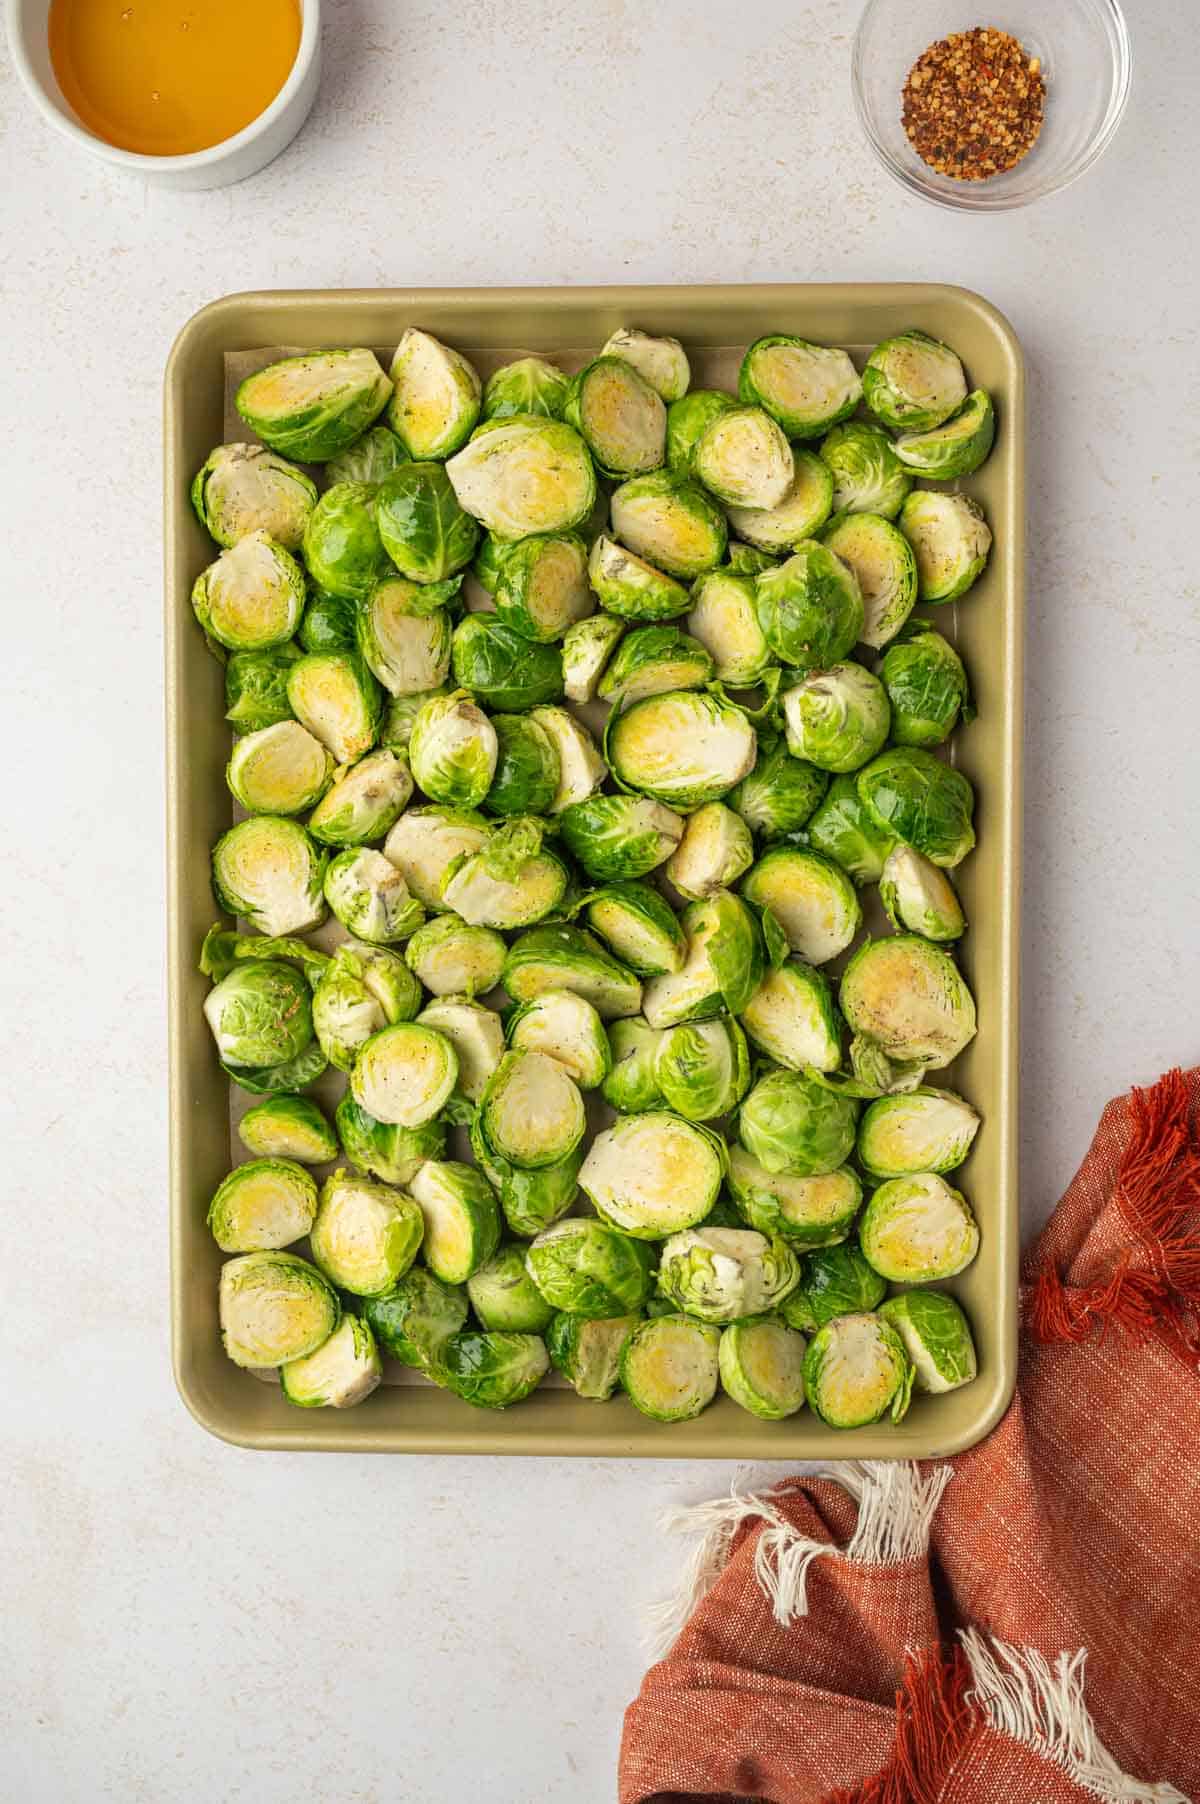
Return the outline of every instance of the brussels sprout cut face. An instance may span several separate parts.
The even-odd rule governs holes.
[[[969,698],[966,672],[956,651],[942,635],[929,629],[911,632],[887,649],[878,669],[892,707],[892,739],[898,745],[928,747],[943,743],[953,731]]]
[[[822,974],[800,960],[792,960],[768,972],[741,1014],[742,1024],[753,1043],[778,1064],[795,1071],[810,1068],[825,1072],[837,1070],[841,1062],[841,1036],[830,984]]]
[[[976,1353],[969,1325],[958,1303],[947,1294],[933,1291],[911,1291],[892,1298],[881,1306],[880,1315],[897,1332],[913,1365],[916,1391],[941,1395],[973,1380],[977,1373]]]
[[[952,941],[961,937],[966,927],[965,915],[953,886],[945,873],[907,846],[897,846],[888,856],[880,882],[881,901],[894,927],[940,942]]]
[[[684,585],[602,534],[592,546],[588,570],[590,584],[606,610],[624,619],[654,621],[674,618],[686,612],[689,605],[689,592]]]
[[[898,432],[923,431],[938,426],[958,409],[968,394],[962,366],[956,354],[946,345],[915,329],[884,341],[873,350],[863,374],[863,395],[869,409],[887,426]]]
[[[895,454],[905,466],[923,476],[938,480],[956,479],[972,473],[980,467],[990,453],[995,434],[995,418],[992,400],[985,390],[977,389],[969,395],[960,409],[941,425],[929,430],[904,433],[895,442]]]
[[[321,351],[283,359],[245,378],[234,397],[237,411],[251,428],[270,448],[300,462],[323,462],[349,447],[373,423],[388,401],[393,387],[371,350],[359,348]]]
[[[599,1015],[586,999],[568,990],[547,990],[533,1000],[516,1008],[509,1020],[508,1041],[514,1049],[543,1053],[558,1061],[582,1090],[593,1089],[602,1084],[610,1069],[611,1059],[607,1036]]]
[[[309,1237],[313,1258],[331,1282],[343,1290],[362,1296],[384,1295],[409,1268],[422,1244],[423,1226],[421,1213],[413,1199],[403,1192],[344,1171],[335,1172],[322,1187],[317,1215]]]
[[[769,1172],[740,1146],[730,1148],[730,1186],[743,1221],[765,1235],[775,1236],[802,1250],[835,1244],[845,1239],[862,1200],[862,1185],[855,1172],[846,1166],[811,1177]]]
[[[587,728],[566,709],[558,706],[546,706],[533,709],[528,719],[549,738],[557,758],[558,782],[546,811],[553,816],[595,794],[608,775],[607,765]]]
[[[641,1309],[649,1297],[653,1281],[653,1249],[608,1224],[592,1218],[570,1218],[556,1223],[539,1234],[527,1251],[527,1272],[544,1300],[555,1308],[593,1319],[622,1316]]]
[[[841,773],[857,770],[879,752],[889,734],[890,708],[882,682],[860,665],[850,660],[813,673],[782,697],[789,753],[830,772]]]
[[[746,1229],[693,1228],[671,1236],[662,1249],[658,1288],[681,1309],[705,1322],[724,1323],[772,1309],[798,1282],[799,1266],[795,1256],[783,1242]]]
[[[782,1304],[781,1313],[788,1324],[811,1334],[839,1315],[871,1312],[886,1293],[886,1284],[867,1262],[856,1245],[845,1242],[815,1250],[805,1257],[800,1285]]]
[[[433,799],[459,809],[474,808],[485,799],[494,778],[498,756],[498,739],[492,723],[465,691],[460,689],[447,696],[430,700],[417,716],[410,739],[409,754],[412,773],[418,786]]]
[[[345,1154],[355,1168],[390,1185],[406,1186],[426,1159],[441,1157],[445,1150],[445,1130],[442,1122],[433,1119],[414,1130],[381,1122],[360,1107],[348,1092],[340,1101],[335,1112],[338,1131]]]
[[[685,690],[646,697],[612,719],[607,736],[607,750],[616,780],[663,803],[691,809],[724,795],[753,768],[756,755],[755,731],[742,711],[712,695]]]
[[[246,918],[265,935],[274,936],[303,932],[319,924],[326,914],[321,893],[324,859],[303,827],[291,820],[261,814],[240,822],[219,839],[212,853],[213,885],[222,904],[232,914]]]
[[[732,1323],[722,1333],[719,1350],[720,1381],[729,1396],[743,1408],[764,1420],[781,1420],[797,1412],[804,1405],[803,1366],[807,1343],[802,1336],[781,1322],[768,1317]]]
[[[224,1252],[239,1253],[286,1248],[310,1231],[317,1207],[317,1190],[313,1179],[302,1167],[287,1160],[263,1158],[239,1166],[225,1178],[214,1195],[208,1211],[208,1224],[218,1245]]]
[[[428,1371],[442,1345],[466,1325],[469,1299],[464,1288],[445,1284],[422,1266],[413,1266],[385,1296],[367,1300],[363,1313],[387,1355],[405,1365]]]
[[[760,405],[777,421],[789,438],[814,439],[854,412],[862,396],[862,383],[852,361],[844,350],[824,347],[790,335],[760,337],[746,352],[739,376],[739,393],[744,401]]]
[[[683,839],[666,864],[665,874],[678,892],[688,900],[702,900],[732,885],[753,863],[753,844],[748,826],[741,816],[720,802],[710,802],[687,818]]]
[[[453,915],[444,915],[423,924],[406,944],[405,957],[410,968],[423,986],[435,996],[474,996],[491,990],[499,984],[507,949],[504,941],[495,930],[469,925]]]
[[[604,1219],[641,1240],[657,1239],[703,1220],[715,1200],[724,1172],[724,1149],[719,1137],[666,1111],[626,1115],[595,1137],[580,1170],[579,1183]]]
[[[708,1121],[731,1112],[744,1095],[750,1084],[750,1061],[744,1033],[736,1021],[726,1018],[681,1024],[667,1030],[659,1047],[656,1066],[656,1080],[670,1108],[691,1122]]]
[[[760,682],[773,656],[758,618],[754,578],[723,569],[714,571],[697,581],[691,593],[691,610],[685,623],[689,633],[707,649],[713,659],[716,678],[732,687],[750,687]]]
[[[686,394],[690,380],[690,366],[680,340],[670,336],[654,337],[635,328],[625,327],[613,333],[602,348],[600,357],[614,357],[622,359],[631,365],[666,403],[676,402]]]
[[[677,1422],[697,1417],[716,1395],[719,1373],[719,1336],[717,1330],[681,1315],[665,1315],[640,1325],[625,1343],[620,1362],[621,1383],[632,1404],[642,1413],[660,1422]]]
[[[839,776],[833,780],[824,799],[809,818],[806,838],[815,849],[836,863],[859,885],[879,881],[888,852],[894,843],[894,835],[884,830],[871,818],[860,799],[855,779],[850,776]]]
[[[402,875],[384,855],[372,850],[350,847],[334,856],[325,873],[324,894],[334,914],[357,938],[377,944],[393,944],[409,936],[425,917],[423,907],[410,895]]]
[[[246,735],[236,742],[225,776],[235,799],[250,813],[289,815],[300,813],[312,807],[324,793],[334,772],[334,760],[320,742],[295,720],[285,720]]]
[[[839,997],[841,1008],[852,1030],[878,1045],[890,1058],[902,1061],[921,1061],[938,1069],[949,1064],[976,1034],[975,1006],[970,991],[949,954],[915,935],[896,935],[867,943],[854,955],[843,974]]]
[[[514,415],[537,416],[558,420],[563,418],[569,380],[561,370],[543,359],[531,356],[517,360],[498,369],[488,379],[483,390],[482,419],[487,420],[506,418]]]
[[[310,817],[308,830],[320,841],[333,846],[354,845],[383,838],[399,816],[411,796],[414,786],[406,763],[385,747],[370,753],[353,765],[341,767],[334,776],[334,781]]]
[[[864,620],[860,635],[861,642],[877,648],[889,642],[904,625],[917,601],[917,565],[911,546],[900,531],[884,518],[863,512],[845,516],[824,535],[823,543],[854,572],[863,598]]]
[[[375,584],[359,609],[357,621],[358,646],[366,663],[382,685],[392,695],[405,696],[438,689],[446,682],[450,666],[452,631],[449,616],[441,606],[427,607],[422,596],[450,585],[418,585],[398,575]]]
[[[570,382],[565,416],[584,438],[599,468],[611,476],[632,476],[656,470],[665,463],[666,411],[661,397],[635,367],[623,357],[603,355],[584,367]]]
[[[500,930],[509,930],[532,925],[553,912],[562,901],[569,883],[566,868],[552,852],[542,850],[542,824],[528,819],[514,820],[494,833],[483,850],[462,860],[448,872],[442,887],[442,903],[470,924]]]
[[[655,800],[627,795],[597,795],[584,802],[567,807],[559,817],[562,836],[570,852],[589,875],[602,883],[643,877],[667,859],[681,840],[685,824],[679,815]]]
[[[816,534],[830,516],[834,483],[828,468],[813,452],[793,448],[795,471],[790,488],[777,506],[766,510],[729,507],[729,521],[735,531],[752,546],[781,555]]]
[[[198,577],[192,591],[192,605],[201,626],[210,639],[232,651],[266,650],[291,639],[301,619],[306,591],[304,572],[291,553],[260,530],[239,539]]]
[[[610,662],[598,689],[601,698],[627,705],[648,695],[705,686],[714,676],[713,660],[705,647],[672,624],[638,626],[628,633]]]
[[[724,555],[728,533],[724,516],[698,485],[664,470],[623,483],[613,494],[611,502],[612,531],[626,548],[668,574],[688,581],[716,567]]]
[[[587,551],[582,540],[573,534],[536,535],[520,542],[507,552],[501,564],[494,593],[496,614],[503,623],[530,640],[547,643],[561,639],[569,627],[594,612],[595,602],[587,578]]]
[[[620,1360],[625,1344],[641,1319],[635,1314],[595,1320],[563,1312],[552,1315],[546,1342],[551,1362],[570,1382],[577,1395],[590,1400],[608,1400],[619,1382]]]
[[[516,416],[490,425],[452,458],[446,468],[461,506],[490,531],[508,539],[520,539],[535,533],[560,533],[581,524],[592,511],[596,498],[596,474],[586,445],[570,424],[529,416]]]
[[[233,652],[227,661],[225,676],[226,718],[236,734],[259,730],[291,718],[291,709],[287,697],[286,679],[290,667],[301,655],[299,648],[291,642],[260,652]]]
[[[501,1409],[523,1400],[535,1389],[550,1366],[543,1339],[532,1334],[462,1331],[440,1345],[433,1368],[436,1379],[463,1400],[476,1407]]]
[[[642,987],[634,973],[611,956],[591,933],[562,923],[537,927],[519,937],[509,949],[502,980],[505,989],[515,1002],[526,1002],[552,989],[567,988],[586,998],[604,1020],[637,1013],[641,1005]]]
[[[895,1328],[875,1314],[842,1314],[822,1327],[809,1344],[804,1364],[805,1391],[810,1407],[832,1428],[852,1428],[870,1425],[889,1413],[893,1422],[901,1421],[909,1406],[914,1371]]]
[[[481,385],[479,377],[467,359],[426,332],[410,326],[402,335],[389,372],[394,387],[388,406],[388,421],[412,459],[445,459],[466,442],[480,412]]]
[[[802,668],[826,667],[847,656],[860,637],[864,621],[863,601],[856,577],[849,566],[819,542],[804,541],[786,562],[756,578],[756,604],[761,627],[772,650],[783,662]]]
[[[338,1297],[321,1272],[304,1258],[284,1252],[262,1251],[231,1259],[222,1266],[219,1288],[220,1328],[225,1351],[234,1364],[249,1368],[272,1368],[314,1352],[336,1328],[341,1315]]]
[[[975,1258],[979,1244],[979,1230],[967,1200],[938,1174],[926,1173],[888,1179],[881,1183],[870,1197],[858,1228],[863,1256],[881,1276],[892,1282],[917,1283],[949,1278],[964,1270]]]
[[[540,1296],[525,1270],[526,1246],[520,1242],[508,1242],[478,1267],[467,1281],[468,1294],[476,1316],[486,1331],[543,1334],[555,1318],[555,1312]]]
[[[329,483],[358,482],[376,486],[402,464],[410,459],[399,438],[386,425],[376,425],[363,434],[354,444],[327,461],[325,474]]]
[[[624,631],[624,622],[606,613],[599,613],[569,628],[562,642],[562,657],[565,695],[572,701],[582,704],[593,700],[608,662]]]
[[[439,999],[428,1005],[417,1018],[419,1024],[436,1029],[452,1044],[458,1060],[458,1090],[472,1104],[479,1103],[504,1051],[503,1027],[498,1013],[478,1003],[462,997]]]
[[[669,404],[667,415],[667,461],[669,469],[675,474],[690,475],[693,470],[695,448],[708,425],[718,416],[738,406],[736,399],[726,392],[713,390],[694,390]]]
[[[347,1314],[322,1346],[303,1358],[285,1363],[280,1370],[281,1389],[288,1402],[299,1407],[351,1407],[365,1400],[382,1382],[382,1367],[374,1337],[368,1324],[356,1316]]]
[[[297,719],[330,751],[339,764],[351,763],[369,751],[376,740],[382,712],[382,694],[374,677],[354,652],[309,653],[292,666],[287,681],[289,704]]]
[[[316,486],[305,473],[263,446],[237,443],[215,447],[192,483],[191,497],[197,516],[218,544],[228,549],[250,533],[261,532],[291,552],[299,548],[308,518],[317,500]]]
[[[758,759],[754,768],[730,794],[728,801],[752,831],[769,841],[797,832],[808,821],[823,799],[829,784],[828,774],[791,755],[782,739],[766,744],[760,734]]]
[[[697,443],[693,456],[694,475],[717,499],[736,507],[763,510],[779,507],[788,495],[795,474],[792,450],[781,428],[758,406],[739,406],[719,414],[708,424]]]
[[[812,965],[824,964],[846,949],[855,937],[862,920],[861,907],[853,885],[839,867],[818,854],[795,847],[780,846],[765,853],[742,883],[742,895],[757,906],[770,908],[784,930],[791,949]]]
[[[913,550],[917,567],[919,600],[930,603],[942,603],[956,599],[967,592],[985,569],[992,542],[992,534],[979,505],[966,495],[929,490],[913,491],[901,511],[898,526]]]
[[[832,509],[837,514],[865,513],[893,520],[912,486],[912,479],[897,456],[889,435],[874,423],[850,420],[836,426],[827,435],[818,449],[821,460],[828,466],[833,478]]]
[[[968,855],[976,841],[973,827],[974,793],[966,776],[922,749],[897,748],[884,752],[858,773],[857,793],[877,828],[905,842],[940,868],[954,868]]]
[[[461,857],[479,851],[487,841],[489,833],[488,823],[478,814],[437,807],[409,809],[401,816],[387,837],[384,850],[387,858],[403,876],[411,892],[427,908],[440,908],[442,884],[451,865]]]
[[[309,520],[304,535],[304,558],[311,576],[322,589],[341,598],[357,600],[365,596],[388,565],[375,520],[375,485],[348,482],[333,485],[320,499]]]
[[[831,1090],[803,1073],[776,1070],[760,1079],[742,1105],[738,1122],[739,1137],[745,1150],[769,1172],[807,1178],[838,1170],[855,1145],[857,1106],[854,1100]]]
[[[560,1163],[580,1144],[586,1124],[583,1101],[578,1086],[560,1063],[542,1052],[521,1050],[505,1053],[490,1081],[481,1103],[483,1132],[500,1157],[523,1169],[535,1169]]]
[[[494,1253],[500,1241],[501,1224],[498,1203],[487,1180],[475,1166],[454,1162],[430,1161],[422,1166],[411,1181],[411,1193],[424,1219],[423,1256],[427,1265],[442,1282],[457,1284],[467,1281]]]
[[[384,549],[401,573],[419,583],[440,583],[466,568],[471,560],[478,538],[478,525],[460,503],[444,465],[433,462],[416,462],[399,467],[376,490],[376,521]]]
[[[956,1169],[967,1157],[981,1121],[976,1111],[962,1098],[949,1091],[922,1088],[909,1095],[887,1096],[869,1104],[863,1114],[859,1130],[858,1157],[865,1170],[881,1178],[926,1172],[945,1173]]]
[[[279,1095],[270,1098],[247,1111],[238,1124],[239,1137],[247,1150],[257,1158],[299,1161],[305,1164],[321,1164],[338,1157],[338,1141],[334,1131],[316,1104],[301,1096]]]
[[[356,1102],[377,1120],[408,1128],[419,1127],[439,1114],[453,1092],[458,1079],[458,1059],[450,1038],[428,1026],[409,1023],[393,1025],[372,1037],[360,1051],[351,1076],[351,1090]]]

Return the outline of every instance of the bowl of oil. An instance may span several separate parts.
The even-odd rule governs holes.
[[[320,69],[320,0],[7,0],[9,32],[15,65],[36,107],[53,129],[112,166],[175,188],[200,189],[226,185],[253,175],[280,154],[302,126],[316,98]]]

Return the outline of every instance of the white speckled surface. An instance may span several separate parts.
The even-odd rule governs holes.
[[[491,1804],[591,1804],[610,1797],[621,1711],[641,1676],[635,1616],[676,1567],[653,1530],[662,1505],[711,1494],[731,1472],[697,1465],[322,1459],[242,1454],[203,1437],[175,1400],[167,1358],[160,709],[159,386],[172,335],[200,303],[232,288],[407,284],[919,278],[963,281],[998,303],[1024,338],[1033,379],[1023,1075],[1025,1203],[1036,1223],[1069,1177],[1106,1096],[1196,1053],[1200,597],[1195,562],[1197,202],[1186,124],[1200,75],[1200,43],[1170,0],[1131,5],[1136,71],[1130,113],[1108,158],[1079,187],[1030,211],[983,221],[926,210],[891,186],[859,140],[846,85],[855,0],[810,5],[548,0],[328,0],[325,87],[307,130],[278,164],[242,187],[193,197],[140,189],[80,158],[34,119],[6,62],[0,71],[0,329],[5,375],[0,487],[0,591],[7,617],[0,694],[9,752],[3,1013],[11,1056],[4,1106],[4,1457],[0,1464],[0,1616],[11,1652],[0,1689],[0,1794],[30,1804],[291,1804],[299,1798],[380,1804],[474,1795]]]

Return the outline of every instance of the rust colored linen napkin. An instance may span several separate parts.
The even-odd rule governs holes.
[[[1003,1421],[984,1443],[947,1463],[841,1462],[756,1497],[737,1495],[683,1514],[679,1525],[700,1534],[684,1594],[660,1624],[673,1638],[626,1714],[619,1777],[619,1804],[981,1804],[1186,1804],[1200,1795],[1200,1069],[1109,1103],[1081,1169],[1022,1263],[1023,1333],[1017,1393]]]

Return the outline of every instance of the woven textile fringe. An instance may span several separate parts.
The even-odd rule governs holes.
[[[750,1519],[764,1522],[755,1548],[755,1576],[781,1628],[807,1614],[807,1574],[813,1560],[827,1555],[862,1564],[892,1564],[923,1556],[927,1550],[932,1519],[953,1472],[947,1464],[924,1476],[913,1462],[844,1461],[822,1466],[806,1476],[836,1481],[856,1499],[860,1509],[854,1533],[845,1547],[800,1535],[772,1504],[770,1496],[741,1492],[733,1485],[729,1497],[665,1513],[660,1525],[666,1533],[697,1536],[675,1594],[646,1610],[646,1643],[656,1659],[666,1653],[701,1600],[713,1588],[727,1564],[738,1528]]]

